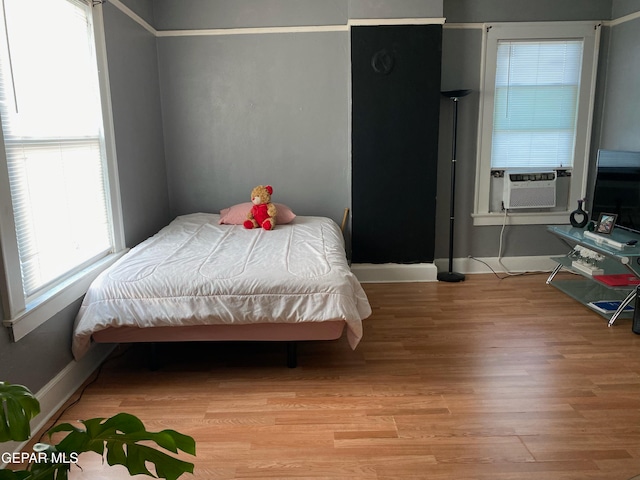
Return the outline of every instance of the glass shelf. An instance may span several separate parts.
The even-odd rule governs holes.
[[[610,286],[600,282],[592,277],[592,276],[577,269],[573,268],[572,264],[573,262],[572,258],[565,256],[563,257],[553,257],[550,259],[562,265],[566,269],[583,276],[593,282],[597,283],[603,287],[613,290],[623,290],[627,292],[634,287],[630,286]],[[629,269],[624,265],[608,257],[600,262],[598,266],[602,268],[606,274],[629,274]]]
[[[608,319],[610,327],[617,318],[629,318],[633,317],[633,312],[623,311],[621,307],[617,313],[603,313],[588,306],[589,302],[600,301],[621,301],[633,299],[635,289],[634,285],[613,287],[600,282],[587,273],[572,267],[573,260],[568,253],[566,256],[551,258],[559,264],[549,277],[547,282],[577,301],[588,307],[592,311]],[[619,229],[604,237],[623,244],[632,240],[639,242],[632,246],[625,245],[621,248],[601,242],[585,234],[585,230],[564,225],[560,226],[548,226],[548,231],[564,241],[573,250],[577,244],[605,256],[604,260],[600,261],[598,265],[606,275],[613,274],[632,274],[640,278],[640,235]],[[555,278],[557,273],[563,268],[577,274],[569,278]]]
[[[604,313],[588,307],[588,303],[592,301],[606,300],[607,301],[623,301],[631,289],[612,288],[588,278],[579,276],[575,276],[575,278],[566,279],[562,278],[555,279],[552,283],[553,286],[567,295],[586,306],[593,312],[598,314],[608,319],[612,317],[613,313]],[[619,314],[618,318],[632,318],[633,312],[624,312]]]
[[[578,244],[609,257],[614,258],[624,264],[626,264],[638,266],[638,262],[634,260],[640,259],[640,235],[621,229],[614,229],[612,233],[608,235],[602,235],[603,238],[608,238],[617,242],[624,243],[634,240],[638,242],[633,246],[626,246],[623,248],[617,248],[606,244],[598,242],[594,239],[585,235],[585,229],[572,227],[567,225],[554,225],[547,228],[552,233],[567,242],[571,245]]]

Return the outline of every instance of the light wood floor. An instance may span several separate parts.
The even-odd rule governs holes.
[[[300,344],[298,369],[286,368],[284,345],[255,343],[167,345],[162,347],[163,365],[157,372],[147,370],[144,347],[135,347],[107,362],[78,404],[66,411],[61,421],[109,415],[124,411],[140,416],[149,430],[174,429],[196,438],[195,475],[181,478],[214,479],[328,479],[627,480],[640,473],[640,336],[631,333],[631,320],[621,320],[611,329],[601,317],[545,284],[546,275],[513,277],[502,280],[490,275],[473,275],[463,283],[365,284],[374,313],[365,323],[364,339],[354,352],[345,340]],[[93,457],[84,457],[83,472],[74,467],[72,478],[127,478]]]

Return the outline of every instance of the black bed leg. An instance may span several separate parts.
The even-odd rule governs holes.
[[[152,371],[156,371],[159,369],[158,356],[158,351],[157,344],[153,342],[149,344],[149,369]]]
[[[293,341],[289,341],[291,342],[287,342],[287,366],[290,368],[297,368],[297,342]]]

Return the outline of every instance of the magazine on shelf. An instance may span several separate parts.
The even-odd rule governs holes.
[[[604,313],[612,313],[616,312],[621,305],[622,301],[618,300],[603,300],[599,301],[589,302],[588,305],[595,310]],[[634,310],[631,305],[627,305],[623,311],[626,312],[630,312]]]
[[[621,287],[628,286],[633,286],[640,285],[640,278],[630,273],[625,273],[623,274],[595,275],[593,277],[593,278],[609,286]]]

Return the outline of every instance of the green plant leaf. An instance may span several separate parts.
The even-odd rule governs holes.
[[[106,460],[109,465],[123,465],[132,475],[141,474],[154,476],[147,467],[148,462],[153,464],[158,478],[175,480],[185,473],[193,473],[193,464],[179,459],[165,453],[157,448],[139,442],[152,442],[159,447],[174,453],[184,452],[195,456],[195,442],[192,437],[170,430],[164,430],[160,432],[148,432],[142,422],[135,416],[125,413],[120,413],[108,419],[99,418],[82,421],[84,430],[70,424],[61,424],[48,431],[49,435],[58,432],[69,432],[55,447],[58,452],[77,453],[92,451],[103,455],[106,449]]]
[[[93,451],[98,454],[102,455],[104,451],[104,444],[99,442],[89,446],[89,439],[96,435],[91,435],[91,429],[87,428],[88,435],[84,430],[68,423],[64,423],[56,426],[49,430],[48,434],[50,438],[55,432],[70,432],[56,446],[57,450],[68,453],[75,452],[80,453],[88,451]],[[85,421],[85,426],[102,421],[104,419],[98,418]]]
[[[12,441],[22,441],[27,440],[30,436],[30,420],[40,413],[40,406],[38,401],[32,393],[27,387],[20,385],[14,385],[4,382],[0,382],[0,442]]]
[[[156,472],[159,478],[164,478],[168,480],[177,480],[184,472],[193,473],[193,464],[176,459],[174,457],[170,457],[162,452],[143,446],[146,451],[146,456],[147,460],[155,464],[156,468]],[[165,461],[165,457],[171,458],[172,462]]]
[[[24,480],[64,480],[68,479],[68,474],[70,467],[68,464],[52,463],[36,463],[38,464],[33,464],[29,470],[25,471],[29,476],[24,477]]]
[[[23,471],[0,470],[0,480],[17,480],[30,479],[28,471],[21,470]]]
[[[82,421],[83,429],[68,423],[59,425],[48,431],[49,437],[58,432],[68,433],[56,446],[42,445],[49,453],[54,452],[66,453],[67,457],[90,451],[106,456],[108,465],[123,465],[132,475],[143,474],[168,480],[176,480],[185,473],[193,473],[194,465],[167,454],[162,449],[176,454],[182,452],[195,456],[195,440],[191,437],[169,429],[158,432],[148,432],[141,421],[135,416],[125,413],[121,413],[107,419],[97,418]],[[30,420],[40,413],[40,405],[34,395],[24,386],[0,382],[0,442],[11,441],[24,441],[30,437]],[[70,466],[67,462],[35,462],[26,470],[17,471],[7,470],[0,470],[0,480],[67,480]],[[148,469],[148,463],[154,466],[157,477]],[[159,447],[149,446],[150,441]]]

